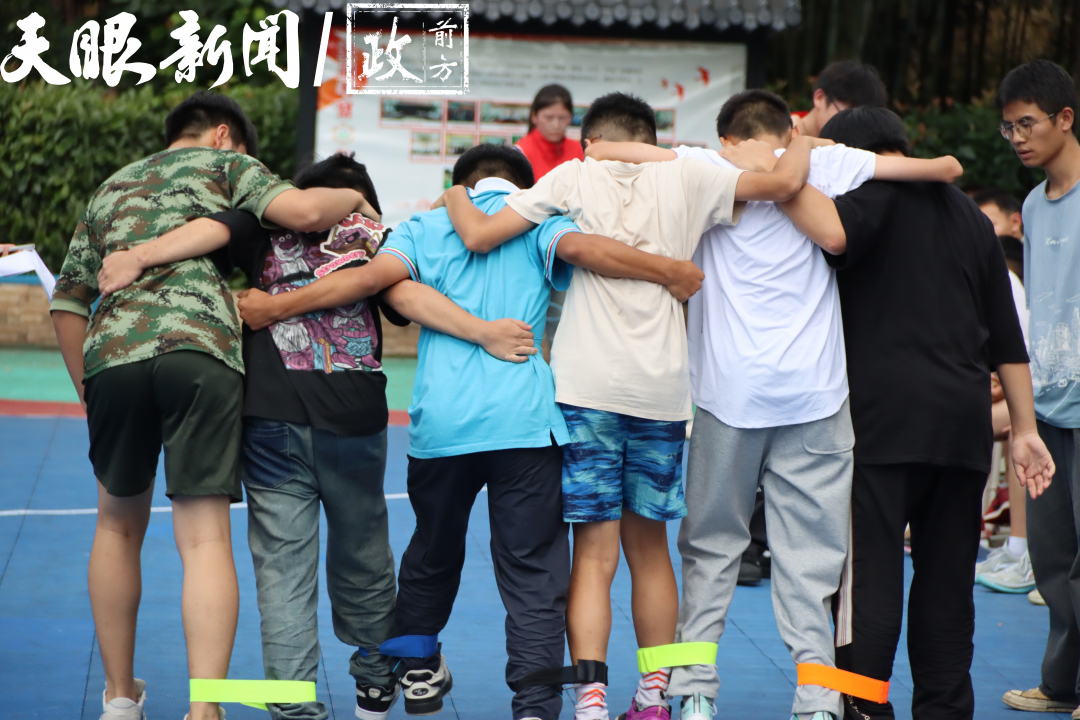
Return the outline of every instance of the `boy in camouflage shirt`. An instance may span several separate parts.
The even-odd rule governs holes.
[[[364,203],[362,194],[352,189],[295,189],[253,159],[258,136],[235,101],[214,93],[196,93],[173,110],[166,120],[166,150],[122,168],[99,187],[79,223],[60,274],[51,308],[62,355],[88,415],[91,460],[99,483],[99,511],[89,570],[89,591],[106,678],[102,718],[144,719],[145,683],[133,677],[135,627],[141,589],[139,556],[148,521],[158,456],[164,444],[167,495],[173,502],[174,531],[184,567],[183,612],[189,674],[193,679],[226,677],[238,615],[238,590],[231,548],[228,503],[242,500],[239,472],[240,416],[243,392],[239,326],[228,286],[209,258],[179,259],[197,254],[198,243],[227,228],[209,219],[186,220],[233,208],[250,210],[263,221],[299,230],[326,229]],[[174,242],[157,244],[146,271],[128,288],[104,298],[90,319],[90,307],[100,294],[97,275],[106,254],[133,248],[167,232]],[[191,703],[190,720],[217,720],[219,709],[215,703]]]

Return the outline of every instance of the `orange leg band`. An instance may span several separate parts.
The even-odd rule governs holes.
[[[878,680],[839,669],[818,664],[803,663],[797,665],[797,673],[798,685],[816,685],[828,688],[845,694],[879,703],[885,703],[888,699],[889,682]]]

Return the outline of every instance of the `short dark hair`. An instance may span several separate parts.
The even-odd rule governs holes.
[[[896,151],[910,156],[910,147],[902,120],[893,112],[885,108],[865,106],[843,110],[832,117],[821,130],[820,137],[851,147],[876,152]]]
[[[594,101],[582,119],[581,132],[581,141],[584,148],[586,139],[592,139],[596,130],[605,126],[620,130],[637,139],[656,145],[656,122],[655,111],[641,98],[627,93],[615,92],[602,96]]]
[[[1074,80],[1064,68],[1048,60],[1036,60],[1014,68],[1003,78],[995,99],[998,110],[1013,102],[1033,103],[1047,114],[1056,113],[1066,108],[1070,108],[1075,112],[1077,108],[1077,89]]]
[[[452,184],[460,185],[474,184],[485,177],[502,177],[520,188],[531,188],[534,184],[534,175],[531,164],[522,151],[515,147],[485,143],[472,147],[460,156],[453,167]]]
[[[980,207],[991,204],[995,205],[1003,212],[1010,215],[1014,213],[1021,212],[1021,206],[1018,200],[1003,189],[992,187],[982,189],[973,196],[974,202]]]
[[[531,132],[535,126],[531,119],[533,114],[553,105],[562,104],[572,116],[574,111],[572,98],[569,90],[560,84],[551,84],[541,88],[535,96],[530,109],[530,119],[527,131]]]
[[[362,192],[368,203],[381,215],[382,211],[377,196],[374,185],[364,165],[356,161],[352,153],[337,153],[325,159],[314,163],[298,171],[293,178],[293,184],[300,189],[306,189],[314,187],[355,189]]]
[[[1016,272],[1022,282],[1023,278],[1024,250],[1022,241],[1014,237],[1005,235],[1000,235],[998,239],[1001,245],[1006,261],[1009,265],[1017,268]]]
[[[830,102],[841,102],[851,107],[884,107],[888,101],[887,91],[877,71],[873,66],[852,61],[842,61],[829,64],[817,77],[814,90],[821,89]]]
[[[733,95],[723,104],[716,120],[717,133],[719,137],[731,137],[746,140],[765,134],[781,136],[792,128],[791,114],[786,102],[776,94],[762,89],[752,89]]]
[[[236,101],[222,94],[208,91],[199,91],[186,98],[169,113],[165,121],[165,143],[167,147],[180,139],[197,137],[207,130],[222,124],[228,126],[231,138],[235,144],[243,144],[251,157],[257,157],[258,145],[257,132],[249,119]]]

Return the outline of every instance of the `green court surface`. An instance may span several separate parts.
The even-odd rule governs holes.
[[[0,348],[0,399],[59,402],[79,402],[68,375],[59,350],[43,349]],[[416,358],[384,358],[383,363],[387,380],[387,401],[390,409],[406,410],[410,403],[416,364]]]

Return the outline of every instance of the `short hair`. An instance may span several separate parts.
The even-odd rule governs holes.
[[[593,138],[597,130],[609,127],[626,133],[632,138],[655,145],[657,133],[655,111],[641,98],[627,93],[615,92],[603,96],[594,101],[582,119],[581,132],[581,143],[585,147],[585,140]]]
[[[1014,213],[1021,212],[1021,206],[1018,200],[1005,190],[994,187],[985,188],[974,194],[973,199],[976,204],[980,207],[991,204],[995,205],[1003,212],[1009,215]]]
[[[821,130],[820,137],[851,147],[877,153],[889,151],[896,151],[910,156],[910,147],[902,120],[893,112],[885,108],[865,106],[843,110],[832,117]]]
[[[531,188],[534,184],[534,175],[531,164],[522,151],[516,147],[484,143],[473,147],[463,153],[454,164],[451,182],[455,185],[466,185],[470,181],[475,182],[487,177],[504,177],[519,188]]]
[[[165,121],[165,142],[166,147],[183,138],[196,138],[208,130],[222,124],[228,126],[234,144],[243,144],[251,157],[257,157],[258,143],[257,131],[237,102],[231,98],[222,94],[208,91],[199,91],[186,98],[169,113]]]
[[[821,89],[830,102],[842,102],[851,108],[858,107],[884,107],[888,101],[887,91],[877,71],[873,66],[852,61],[841,61],[830,64],[819,75],[814,86],[814,90]]]
[[[1024,252],[1023,243],[1015,237],[1004,235],[1000,235],[998,239],[1001,245],[1007,263],[1015,264],[1019,269],[1018,275],[1023,279],[1023,274]]]
[[[751,139],[763,134],[781,136],[793,128],[789,107],[785,101],[774,93],[760,89],[752,89],[733,95],[723,104],[716,120],[717,133],[719,137],[732,137],[742,139]]]
[[[1064,68],[1048,60],[1036,60],[1017,67],[1010,71],[1001,82],[995,100],[998,110],[1013,102],[1033,103],[1047,114],[1057,113],[1066,108],[1070,108],[1075,112],[1077,108],[1077,89],[1074,80]]]
[[[355,160],[352,153],[337,153],[325,159],[310,165],[297,172],[293,180],[294,185],[301,190],[314,187],[354,189],[362,192],[368,203],[381,215],[382,211],[377,196],[374,185],[364,165]]]
[[[556,84],[551,84],[541,88],[535,96],[530,109],[530,119],[527,131],[531,132],[535,126],[531,119],[532,115],[553,105],[562,104],[572,116],[574,111],[572,97],[570,91],[562,85]]]

